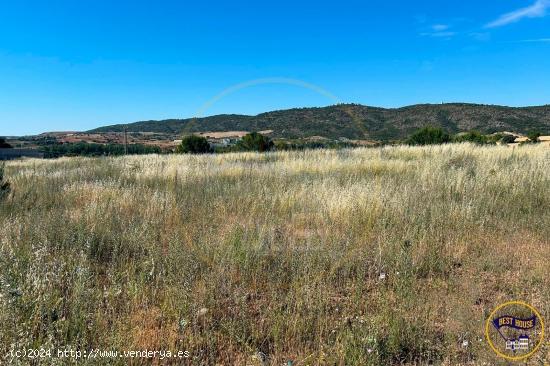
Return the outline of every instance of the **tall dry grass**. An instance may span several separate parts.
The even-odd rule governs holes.
[[[147,349],[189,350],[191,364],[214,365],[261,364],[259,352],[265,355],[265,364],[322,365],[507,364],[498,360],[483,339],[483,323],[494,306],[509,299],[520,299],[535,305],[543,314],[550,315],[550,149],[541,146],[507,147],[479,147],[466,145],[236,154],[205,156],[132,156],[117,158],[72,158],[10,162],[6,174],[14,190],[0,206],[0,357],[12,348]],[[547,346],[529,361],[534,365],[542,364],[548,352]],[[102,361],[82,360],[78,363],[106,364]],[[126,364],[127,360],[111,360],[108,364]],[[43,364],[55,364],[55,360],[42,360]]]

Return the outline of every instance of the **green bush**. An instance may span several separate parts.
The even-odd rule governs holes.
[[[434,127],[425,127],[415,132],[408,138],[407,143],[410,145],[421,145],[442,144],[447,143],[451,141],[451,136],[444,130],[440,128]]]
[[[253,132],[244,136],[238,143],[237,145],[241,150],[250,151],[256,151],[263,152],[268,151],[273,149],[274,145],[272,141],[268,137],[255,132]]]
[[[526,136],[529,138],[530,142],[534,143],[538,143],[539,142],[539,138],[541,135],[541,133],[534,131],[535,132],[531,132]]]
[[[206,138],[199,136],[194,135],[190,135],[183,138],[181,143],[176,149],[176,153],[185,153],[198,154],[211,153],[212,149],[209,144]]]
[[[5,165],[3,164],[1,165],[0,166],[0,201],[7,197],[10,191],[10,183],[5,180],[4,177]]]
[[[496,143],[502,140],[502,139],[505,135],[501,133],[492,133],[494,134],[486,135],[488,144],[489,143]]]
[[[481,144],[486,144],[489,142],[488,137],[484,135],[477,131],[471,131],[462,134],[458,134],[454,136],[453,141],[458,143],[463,142],[471,142],[473,143],[483,145]]]
[[[514,143],[516,138],[516,137],[512,135],[507,134],[505,135],[504,135],[500,141],[502,142],[500,143],[507,144]]]

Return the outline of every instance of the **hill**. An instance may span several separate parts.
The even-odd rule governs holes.
[[[146,132],[178,134],[205,132],[274,130],[272,136],[278,138],[302,138],[314,136],[321,136],[334,139],[338,138],[384,140],[401,139],[407,137],[412,131],[427,125],[442,127],[450,132],[455,133],[474,129],[484,133],[490,133],[502,131],[512,131],[524,134],[536,130],[544,134],[550,134],[550,105],[530,107],[511,107],[501,106],[454,103],[437,105],[431,104],[416,105],[392,109],[365,106],[356,104],[343,104],[317,108],[302,108],[276,111],[259,114],[255,116],[241,115],[219,115],[201,118],[177,119],[144,121],[127,124],[128,132]],[[118,124],[98,128],[87,132],[92,133],[123,132],[125,124]]]

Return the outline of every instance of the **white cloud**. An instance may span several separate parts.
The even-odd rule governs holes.
[[[432,26],[432,29],[437,32],[445,31],[445,30],[449,29],[449,25],[443,24],[436,24]]]
[[[426,36],[438,38],[450,38],[458,34],[455,32],[448,31],[444,31],[442,32],[426,32],[419,34],[422,36]]]
[[[458,34],[456,32],[448,30],[452,27],[451,26],[446,24],[434,24],[429,27],[429,29],[431,30],[420,33],[421,36],[425,36],[439,38],[450,38]]]
[[[543,17],[547,14],[547,10],[550,6],[550,0],[537,0],[535,3],[527,7],[516,10],[509,13],[504,14],[497,19],[489,23],[484,27],[489,28],[493,28],[502,26],[517,22],[525,18],[530,18]]]
[[[517,41],[515,42],[518,43],[550,43],[550,38],[539,38],[537,39],[528,39]]]

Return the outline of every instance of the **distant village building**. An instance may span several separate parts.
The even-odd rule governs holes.
[[[44,153],[40,151],[32,149],[28,149],[6,148],[0,148],[0,160],[12,160],[20,158],[44,158]]]

